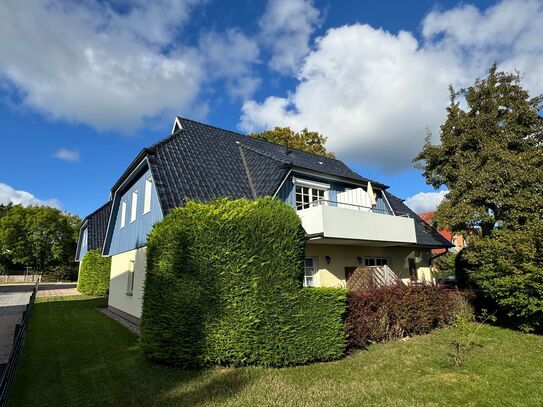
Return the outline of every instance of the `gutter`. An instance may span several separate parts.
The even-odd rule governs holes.
[[[449,253],[449,252],[447,249],[445,252],[439,253],[437,255],[430,257],[429,261],[428,262],[428,266],[431,267],[432,265],[433,260],[434,260]]]

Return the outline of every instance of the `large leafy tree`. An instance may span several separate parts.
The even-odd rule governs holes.
[[[9,260],[15,264],[30,266],[36,270],[43,271],[56,266],[69,265],[73,262],[76,247],[77,231],[79,224],[79,218],[50,207],[23,207],[19,205],[14,205],[0,219],[0,252],[9,257]]]
[[[521,76],[517,73],[500,72],[493,65],[486,78],[477,80],[473,86],[457,91],[451,88],[451,102],[447,109],[448,116],[441,128],[441,144],[432,146],[429,136],[422,152],[414,159],[423,171],[427,182],[437,189],[444,186],[450,191],[438,208],[435,218],[437,224],[461,232],[480,227],[483,236],[491,235],[496,226],[515,228],[523,226],[529,218],[541,219],[543,208],[543,119],[538,115],[542,107],[543,96],[530,97],[521,84]]]
[[[276,127],[272,130],[269,130],[258,133],[253,133],[249,136],[256,138],[272,142],[278,144],[283,144],[287,143],[290,147],[323,156],[327,157],[334,158],[334,154],[332,152],[328,152],[325,146],[327,139],[325,136],[315,131],[309,131],[305,128],[299,132],[294,131],[288,127]]]

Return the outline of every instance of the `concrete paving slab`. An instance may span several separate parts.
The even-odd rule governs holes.
[[[9,357],[11,351],[16,324],[20,323],[25,309],[30,300],[34,285],[0,285],[0,364],[6,363]]]

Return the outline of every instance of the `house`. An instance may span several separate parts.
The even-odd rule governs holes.
[[[147,236],[153,226],[174,208],[181,206],[188,200],[193,199],[205,201],[221,197],[253,199],[262,196],[276,196],[290,205],[298,212],[307,235],[304,284],[308,286],[348,286],[358,266],[371,267],[384,270],[407,281],[431,280],[430,265],[431,249],[449,247],[450,243],[432,229],[396,197],[389,192],[386,185],[360,176],[338,160],[319,156],[186,119],[177,117],[171,135],[159,142],[141,151],[111,189],[112,207],[103,248],[103,255],[112,257],[108,309],[129,320],[138,323],[141,316],[146,263],[146,248]]]
[[[111,202],[109,201],[83,219],[82,224],[80,228],[75,260],[77,262],[81,265],[81,262],[84,256],[89,250],[102,249],[104,242],[111,210]]]
[[[449,229],[445,228],[438,231],[445,239],[451,243],[453,247],[448,250],[452,251],[457,252],[464,248],[467,244],[467,241],[463,235],[451,232]],[[431,226],[434,227],[433,218],[436,212],[430,211],[417,215],[424,221]],[[440,249],[433,249],[432,252],[434,254],[446,253],[447,249],[442,248]]]

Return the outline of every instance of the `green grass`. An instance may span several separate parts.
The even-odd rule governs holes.
[[[359,406],[363,405],[412,406],[462,405],[475,406],[543,406],[543,338],[492,326],[484,326],[479,332],[479,346],[474,349],[461,369],[452,367],[447,356],[455,329],[438,330],[433,334],[393,343],[376,345],[339,361],[291,368],[269,369],[255,367],[235,369],[220,368],[197,372],[184,371],[153,365],[146,360],[139,347],[137,337],[120,325],[97,311],[96,307],[105,306],[106,300],[81,296],[59,299],[43,299],[35,305],[12,397],[12,406],[117,406],[181,405],[185,406],[230,405]]]

